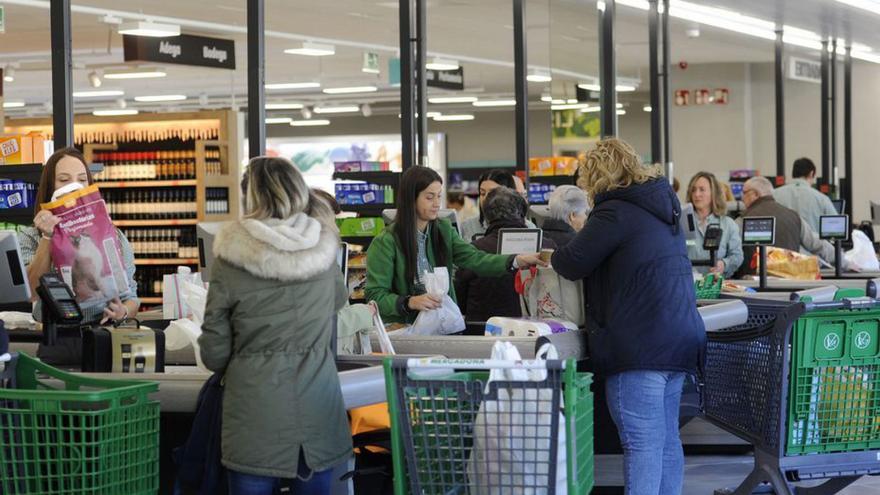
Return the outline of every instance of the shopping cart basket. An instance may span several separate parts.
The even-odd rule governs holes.
[[[555,494],[557,477],[566,476],[567,494],[588,494],[593,487],[593,398],[590,388],[592,378],[589,373],[577,373],[574,360],[510,361],[462,359],[421,359],[389,358],[384,363],[392,432],[395,494],[451,495],[456,494]],[[541,381],[488,381],[490,369],[546,369],[546,378]],[[491,445],[518,445],[516,461],[501,452],[477,452],[476,443],[486,449]],[[564,431],[565,473],[556,472],[560,429]],[[503,407],[516,412],[505,416],[509,424],[488,417]]]
[[[880,302],[869,297],[824,303],[782,302],[754,299],[744,299],[750,310],[747,324],[709,333],[705,374],[704,405],[706,417],[715,424],[752,443],[755,448],[755,468],[734,493],[748,494],[763,481],[769,481],[778,495],[796,493],[790,483],[803,480],[826,479],[825,484],[805,490],[812,494],[835,493],[864,475],[880,473],[880,308]]]
[[[61,371],[19,352],[0,372],[0,493],[7,495],[154,494],[158,491],[159,429],[159,402],[150,400],[147,395],[158,390],[158,384],[154,382],[86,378]]]

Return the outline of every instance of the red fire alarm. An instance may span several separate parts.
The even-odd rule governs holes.
[[[678,63],[680,69],[682,70],[686,70],[688,66],[688,63],[685,61],[683,60]]]

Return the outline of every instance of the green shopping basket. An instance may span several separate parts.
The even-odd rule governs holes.
[[[695,290],[697,299],[719,299],[723,287],[724,277],[713,273],[714,274],[707,274],[703,279],[694,282]]]
[[[0,373],[0,492],[7,495],[154,494],[158,492],[159,428],[159,402],[149,400],[148,395],[158,390],[157,382],[87,378],[58,370],[20,352]]]
[[[416,359],[388,358],[384,363],[391,427],[395,495],[416,493],[426,495],[526,493],[555,495],[558,477],[565,476],[568,494],[588,494],[593,486],[593,396],[590,390],[592,374],[577,373],[575,361],[506,361],[470,359]],[[540,381],[489,381],[489,370],[500,368],[546,370],[546,378]],[[564,432],[565,473],[557,473],[559,431]],[[499,447],[511,445],[517,448],[506,450]],[[509,412],[499,415],[500,408]]]

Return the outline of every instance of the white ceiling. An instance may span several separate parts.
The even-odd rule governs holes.
[[[380,92],[356,98],[336,97],[334,101],[372,102],[381,110],[384,101],[392,108],[399,91],[388,86],[387,63],[398,47],[397,0],[266,0],[266,77],[268,83],[319,79],[325,86],[373,83],[380,87]],[[197,107],[199,94],[209,95],[210,107],[244,103],[246,96],[246,0],[73,0],[74,88],[80,90],[88,89],[87,74],[94,69],[122,63],[121,37],[100,21],[99,10],[113,10],[122,17],[134,18],[140,15],[175,18],[186,33],[230,38],[236,40],[237,71],[167,66],[168,78],[119,82],[105,81],[104,87],[124,89],[129,105],[152,110]],[[467,91],[477,95],[513,95],[513,41],[511,0],[428,0],[428,51],[463,62]],[[553,94],[572,96],[575,82],[598,74],[597,14],[594,0],[528,0],[527,5],[529,64],[554,70]],[[5,85],[5,99],[27,101],[25,110],[7,110],[7,115],[46,114],[43,104],[51,95],[49,19],[48,3],[30,0],[0,2],[6,6],[6,34],[0,34],[0,64],[17,64],[16,81]],[[718,6],[805,29],[851,38],[880,50],[880,18],[829,0],[692,0],[702,5]],[[693,63],[724,62],[765,62],[773,60],[773,42],[702,25],[700,38],[691,39],[684,34],[693,23],[672,19],[672,59]],[[619,76],[647,80],[647,12],[619,5],[616,36]],[[285,55],[282,51],[305,39],[328,40],[336,45],[336,56],[321,58]],[[182,92],[190,98],[181,105],[133,104],[133,96]],[[329,98],[319,92],[270,92],[268,98],[315,103]],[[383,73],[377,76],[360,72],[364,49],[379,51]],[[76,100],[77,112],[114,104],[114,97],[104,101]],[[552,87],[547,84],[528,84],[533,100]]]

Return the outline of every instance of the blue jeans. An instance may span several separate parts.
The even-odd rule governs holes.
[[[607,403],[613,420],[617,426],[624,453],[625,494],[630,495],[680,495],[683,481],[684,456],[679,435],[679,406],[686,373],[640,370],[619,373],[606,378]]]
[[[280,492],[281,478],[255,475],[228,470],[229,488],[229,495],[273,495]],[[298,477],[291,480],[290,495],[328,495],[331,489],[333,469],[321,471],[310,471],[304,460],[304,456],[301,452],[298,468]],[[306,481],[300,478],[308,478]]]

